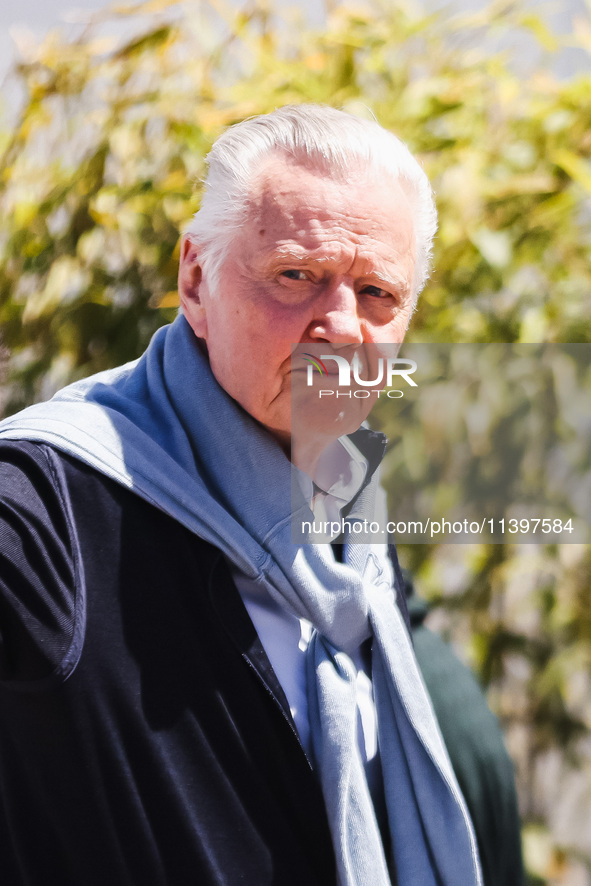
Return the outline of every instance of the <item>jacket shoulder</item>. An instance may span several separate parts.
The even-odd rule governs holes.
[[[0,442],[0,682],[9,688],[22,690],[42,688],[46,682],[66,679],[75,667],[82,647],[84,630],[84,578],[78,543],[60,457],[49,447],[25,441]]]

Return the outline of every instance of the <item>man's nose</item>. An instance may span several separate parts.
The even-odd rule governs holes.
[[[323,291],[319,293],[314,305],[314,317],[309,327],[309,333],[312,340],[323,340],[333,343],[363,343],[363,335],[359,313],[359,305],[357,297],[352,281],[341,279],[332,281],[323,287]]]

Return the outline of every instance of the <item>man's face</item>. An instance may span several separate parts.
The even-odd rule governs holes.
[[[229,395],[285,445],[289,441],[291,426],[291,393],[292,345],[324,345],[349,357],[365,343],[402,343],[412,310],[415,243],[410,206],[399,184],[385,176],[361,176],[355,184],[334,181],[308,167],[292,164],[277,155],[266,163],[255,183],[249,205],[248,220],[237,235],[222,266],[216,291],[211,290],[206,275],[200,276],[198,249],[187,239],[183,242],[179,286],[185,316],[198,337],[205,339],[213,374]]]

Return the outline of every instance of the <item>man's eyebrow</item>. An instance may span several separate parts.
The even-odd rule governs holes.
[[[250,263],[253,268],[260,269],[271,266],[275,263],[288,259],[294,262],[301,263],[313,260],[309,252],[302,247],[298,248],[297,246],[286,245],[284,246],[276,246],[256,255],[251,258]]]
[[[367,276],[375,279],[387,287],[394,288],[398,290],[410,290],[411,282],[404,274],[385,274],[378,270],[375,270],[370,273]]]

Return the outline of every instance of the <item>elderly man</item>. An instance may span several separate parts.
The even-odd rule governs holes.
[[[183,315],[157,334],[141,360],[75,385],[0,425],[0,863],[6,884],[221,886],[278,884],[364,886],[474,886],[482,881],[472,827],[414,659],[396,585],[397,565],[383,544],[292,544],[290,535],[292,511],[311,516],[318,496],[314,472],[327,450],[354,461],[362,471],[341,514],[374,486],[383,443],[369,430],[350,428],[332,410],[316,416],[317,433],[291,437],[292,355],[316,345],[352,353],[367,346],[401,343],[427,268],[436,215],[425,175],[402,143],[378,126],[328,108],[302,106],[246,121],[225,133],[211,151],[204,203],[182,242],[179,284]],[[310,478],[292,492],[293,463]]]

